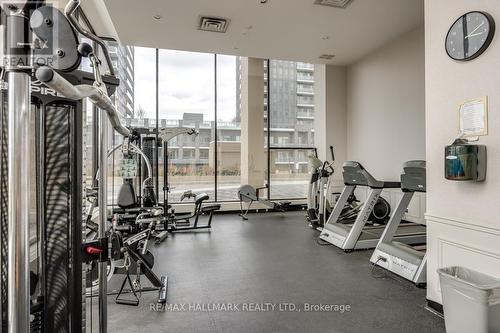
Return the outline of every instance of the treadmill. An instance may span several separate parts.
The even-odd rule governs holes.
[[[426,168],[425,161],[409,161],[404,164],[403,168],[404,172],[401,176],[401,188],[404,193],[394,213],[391,217],[381,238],[370,260],[374,264],[384,268],[418,285],[422,285],[426,283],[426,255],[425,251],[420,251],[406,244],[404,244],[396,240],[396,231],[401,222],[405,212],[415,192],[426,192]]]
[[[366,225],[373,209],[378,200],[383,189],[392,188],[401,188],[401,182],[390,182],[380,181],[374,178],[359,162],[353,161],[346,161],[343,165],[343,178],[345,186],[331,214],[320,235],[320,239],[330,243],[342,249],[347,252],[360,249],[371,249],[376,247],[385,229],[385,225]],[[353,194],[357,186],[365,186],[370,188],[370,192],[365,202],[354,223],[346,224],[339,222],[339,218],[344,207],[351,194]],[[394,238],[399,242],[407,244],[423,244],[426,240],[426,231],[425,226],[414,223],[405,223],[398,226],[394,234]]]

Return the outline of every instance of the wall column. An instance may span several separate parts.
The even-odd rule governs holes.
[[[256,187],[263,186],[266,178],[265,173],[267,164],[267,160],[264,148],[264,59],[255,58],[241,58],[241,158],[241,184],[249,184]]]
[[[315,145],[318,150],[318,156],[322,161],[326,160],[331,161],[330,146],[334,146],[335,158],[335,162],[334,167],[336,171],[333,178],[335,185],[342,185],[341,181],[342,177],[341,167],[343,162],[347,160],[347,114],[346,67],[327,65],[315,65],[314,81],[315,105]]]

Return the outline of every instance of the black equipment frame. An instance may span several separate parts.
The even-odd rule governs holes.
[[[31,332],[85,332],[85,317],[84,279],[81,254],[82,234],[83,139],[83,102],[70,100],[58,95],[51,89],[44,87],[33,76],[31,88],[32,92],[31,107],[35,120],[36,201],[37,209],[36,221],[37,237],[36,242],[38,258],[30,266],[35,267],[40,278],[38,284],[39,297],[32,303],[31,312],[34,318],[31,324]],[[0,139],[0,203],[1,207],[0,220],[1,265],[0,288],[2,299],[1,311],[2,333],[7,331],[6,283],[7,279],[7,255],[8,251],[6,215],[7,158],[6,143],[7,138],[6,123],[7,119],[5,91],[0,88],[0,124],[2,128]],[[76,70],[72,75],[65,75],[66,79],[74,84],[92,84],[93,74]],[[112,92],[117,83],[117,79],[107,77],[106,82]]]

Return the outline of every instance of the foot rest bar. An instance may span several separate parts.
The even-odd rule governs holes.
[[[158,303],[162,304],[166,303],[167,297],[168,280],[167,276],[162,276],[161,278],[162,286],[159,290],[159,294]]]

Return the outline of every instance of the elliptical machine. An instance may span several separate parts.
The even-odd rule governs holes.
[[[310,173],[311,175],[308,189],[307,208],[307,212],[306,219],[309,223],[309,227],[318,230],[322,230],[327,214],[327,208],[330,204],[326,195],[330,186],[330,179],[334,172],[333,165],[335,160],[333,146],[330,146],[330,150],[332,158],[332,162],[325,161],[323,162],[316,157],[318,156],[310,155],[309,158]]]
[[[308,185],[307,208],[306,220],[309,222],[309,226],[313,228],[315,224],[319,221],[318,215],[319,203],[319,189],[318,191],[320,176],[320,169],[323,165],[322,161],[313,155],[308,155],[309,162],[310,174],[310,180]]]

